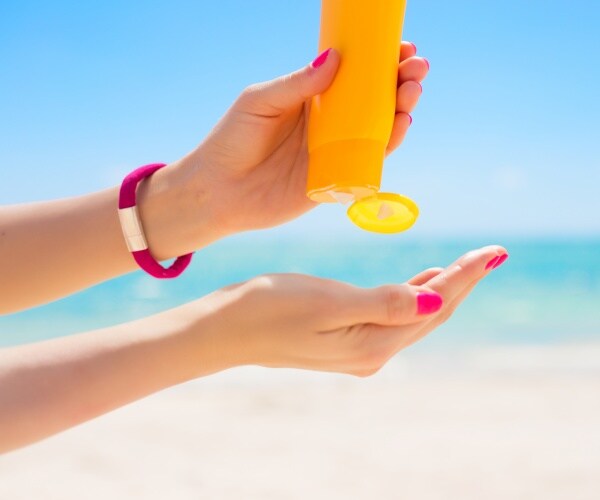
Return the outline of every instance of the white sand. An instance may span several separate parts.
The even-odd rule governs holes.
[[[171,389],[28,448],[0,457],[0,500],[75,499],[347,499],[504,499],[600,499],[600,345],[535,348],[528,347],[431,354],[422,349],[404,354],[376,376],[368,379],[286,370],[240,369]]]

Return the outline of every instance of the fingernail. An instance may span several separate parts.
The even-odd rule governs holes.
[[[428,71],[430,68],[430,64],[428,60],[426,58],[422,58],[426,64],[427,66]]]
[[[500,256],[498,260],[495,264],[493,268],[495,269],[502,265],[508,258],[510,256],[507,254],[503,254],[505,255]]]
[[[416,55],[417,52],[417,48],[415,44],[411,42],[409,42],[412,47],[413,47]]]
[[[411,115],[409,114],[408,113],[409,121],[410,119],[409,126],[412,125],[413,121],[413,119]]]
[[[489,261],[485,268],[485,270],[488,270],[493,267],[497,263],[500,258],[500,256],[497,256],[495,257]]]
[[[417,293],[417,310],[419,315],[426,315],[434,313],[440,310],[443,304],[443,299],[439,294],[431,293]]]
[[[317,56],[311,64],[312,67],[316,69],[323,65],[326,61],[328,57],[331,50],[331,48],[329,48]]]
[[[422,95],[423,89],[422,84],[419,82],[414,82],[416,83],[419,85],[420,91]]]

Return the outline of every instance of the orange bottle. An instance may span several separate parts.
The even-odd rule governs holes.
[[[321,27],[319,52],[331,47],[341,54],[341,63],[334,81],[328,90],[312,99],[308,135],[309,163],[307,195],[317,202],[354,202],[348,211],[350,219],[361,228],[375,232],[392,233],[408,229],[418,217],[418,207],[409,199],[400,195],[379,192],[386,148],[392,132],[396,105],[397,77],[402,29],[406,4],[406,0],[322,0]]]

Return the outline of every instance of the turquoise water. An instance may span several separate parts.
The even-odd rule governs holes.
[[[195,299],[220,287],[264,273],[281,272],[300,272],[346,281],[365,286],[404,281],[426,267],[448,264],[464,252],[491,242],[475,238],[452,241],[414,240],[402,238],[363,237],[343,242],[322,242],[244,235],[218,243],[197,253],[188,271],[179,279],[167,282],[155,280],[138,272],[104,283],[73,296],[32,310],[0,318],[0,345],[13,345],[102,327],[140,317]],[[549,343],[600,340],[600,239],[570,241],[512,239],[498,241],[510,249],[511,259],[485,279],[451,319],[426,341],[429,346],[502,343]]]

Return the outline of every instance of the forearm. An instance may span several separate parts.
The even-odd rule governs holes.
[[[71,427],[170,386],[240,364],[231,345],[227,344],[227,331],[217,326],[220,305],[210,296],[197,302],[141,320],[101,330],[29,345],[0,350],[0,453],[26,445]]]
[[[0,314],[12,312],[51,301],[92,285],[134,270],[137,266],[127,250],[118,219],[118,186],[100,192],[68,199],[0,208]],[[200,167],[194,164],[195,158],[190,157],[158,171],[151,177],[142,182],[138,190],[138,205],[151,252],[159,261],[193,251],[214,241],[220,237],[211,218],[209,191],[201,192],[190,187],[188,177],[201,175]]]

